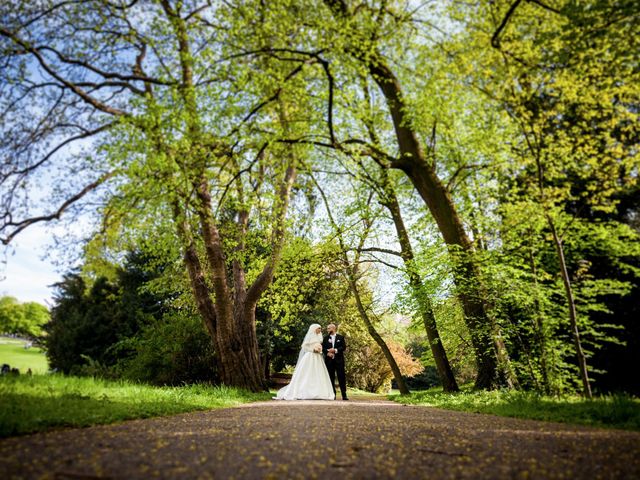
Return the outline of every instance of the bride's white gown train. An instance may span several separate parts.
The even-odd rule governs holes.
[[[315,333],[312,338],[305,337],[305,341],[302,346],[302,351],[289,384],[279,390],[277,394],[274,398],[278,400],[334,400],[335,396],[324,360],[322,353],[315,352],[313,347],[319,342]],[[312,325],[314,331],[319,325]],[[320,344],[323,337],[319,334]]]

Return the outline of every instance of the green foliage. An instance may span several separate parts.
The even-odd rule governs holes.
[[[493,285],[495,312],[503,326],[514,364],[524,387],[549,392],[558,392],[576,387],[576,368],[572,359],[573,351],[567,318],[567,310],[563,285],[558,273],[558,259],[541,212],[531,203],[504,203],[501,209],[504,230],[501,236],[504,246],[488,257],[486,272]],[[565,235],[564,252],[572,280],[578,313],[579,326],[588,358],[597,358],[598,351],[628,340],[623,330],[629,326],[628,313],[616,306],[625,298],[632,299],[638,279],[636,263],[639,256],[640,238],[628,225],[615,221],[591,220],[558,213],[558,223]],[[592,365],[592,372],[599,378],[603,378],[602,363],[600,359]]]
[[[461,307],[455,298],[445,298],[436,301],[433,305],[439,333],[452,369],[456,378],[461,384],[473,381],[476,374],[476,368],[470,336],[464,321]],[[420,359],[422,363],[426,368],[425,374],[435,367],[435,361],[426,336],[422,319],[416,316],[409,328],[411,335],[409,342],[409,349],[413,355]]]
[[[199,382],[215,382],[216,378],[213,346],[210,338],[207,334],[200,318],[197,314],[186,310],[167,313],[162,319],[144,327],[139,333],[132,337],[124,339],[111,348],[117,352],[123,352],[123,356],[117,363],[114,369],[118,377],[158,385],[172,385],[191,384]]]
[[[99,424],[106,424],[130,419],[169,415],[190,411],[229,407],[252,401],[267,400],[270,395],[250,393],[233,388],[201,384],[181,387],[152,387],[124,381],[109,381],[102,379],[71,377],[58,375],[44,375],[24,376],[6,376],[0,377],[0,402],[3,407],[0,411],[0,437],[24,434],[64,427],[82,427]]]
[[[348,348],[345,362],[346,364],[347,383],[352,387],[371,393],[388,393],[392,386],[393,373],[381,349],[372,339],[360,322],[343,325],[341,332],[346,336]],[[389,348],[400,370],[403,377],[412,377],[421,373],[424,369],[423,365],[417,360],[398,342],[389,335],[385,335],[385,342]]]
[[[16,298],[8,296],[0,297],[0,332],[14,334],[30,338],[39,338],[44,334],[43,325],[49,321],[49,311],[45,306],[35,302],[30,302],[20,303]]]
[[[261,301],[261,306],[266,309],[277,325],[277,330],[273,332],[275,336],[286,336],[290,337],[293,333],[292,326],[299,330],[301,318],[312,320],[321,318],[324,312],[318,312],[326,305],[314,305],[310,303],[320,299],[322,290],[331,288],[332,274],[330,270],[332,261],[330,257],[322,250],[322,246],[313,247],[310,243],[301,238],[293,238],[285,247],[280,264],[275,274],[274,280],[266,294]]]
[[[596,389],[606,376],[603,369],[613,367],[599,352],[612,351],[623,342],[635,342],[628,310],[617,306],[637,299],[638,231],[629,228],[630,221],[616,213],[620,199],[636,189],[638,178],[638,111],[635,107],[640,96],[637,49],[623,47],[619,39],[631,34],[637,40],[637,22],[632,21],[634,8],[628,2],[557,2],[557,12],[532,2],[521,2],[510,16],[506,15],[513,2],[454,3],[449,11],[460,30],[445,41],[449,66],[444,68],[470,89],[472,110],[476,98],[484,98],[482,109],[473,113],[494,141],[482,141],[482,135],[448,152],[452,159],[469,155],[486,163],[484,169],[474,169],[464,182],[460,182],[455,193],[465,207],[490,288],[488,300],[502,328],[507,347],[522,386],[550,393],[577,389],[578,373],[568,319],[568,300],[559,274],[560,266],[550,227],[558,229],[577,307],[579,329]],[[443,102],[445,115],[455,102]],[[465,118],[466,114],[454,111],[455,119]],[[463,124],[479,124],[470,117]],[[603,382],[603,392],[612,388]],[[626,388],[630,392],[637,392],[637,387]]]
[[[141,327],[141,318],[145,317],[140,310],[128,310],[124,308],[120,287],[103,278],[97,279],[88,291],[84,279],[76,274],[68,274],[58,286],[58,292],[54,298],[55,304],[52,310],[51,322],[45,326],[48,333],[46,340],[47,353],[51,367],[65,373],[80,373],[88,357],[99,364],[107,366],[115,364],[117,358],[111,348],[116,342],[135,333]]]
[[[600,427],[640,430],[640,400],[621,395],[597,397],[590,401],[578,396],[551,397],[529,392],[511,391],[472,391],[467,389],[457,394],[443,393],[440,387],[426,391],[414,393],[410,396],[392,396],[394,400],[404,404],[421,405],[455,410],[548,421],[571,423]]]
[[[338,325],[340,333],[345,336],[348,347],[345,357],[348,386],[372,392],[390,389],[392,373],[384,356],[363,325],[345,279],[340,272],[342,266],[332,243],[312,245],[301,238],[295,238],[287,244],[273,283],[261,303],[258,331],[261,335],[263,352],[268,350],[273,370],[277,372],[288,366],[295,365],[303,337],[309,324],[316,322],[324,326],[330,323]],[[387,318],[388,325],[380,325],[404,374],[414,375],[423,369],[395,338],[399,339],[401,332],[392,332],[395,322]],[[366,301],[370,301],[372,293],[363,286],[361,294]]]
[[[346,286],[344,281],[337,271],[335,254],[329,246],[321,244],[315,245],[300,237],[295,237],[284,248],[281,262],[275,274],[273,282],[261,300],[258,309],[258,331],[262,352],[269,356],[274,371],[280,371],[287,365],[295,365],[303,338],[309,325],[313,323],[319,323],[324,326],[330,323],[341,324],[347,319],[340,307],[345,304]]]

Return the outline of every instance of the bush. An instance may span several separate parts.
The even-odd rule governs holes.
[[[348,332],[345,328],[345,335],[347,339],[346,370],[348,385],[363,390],[375,393],[388,392],[392,385],[393,374],[384,354],[379,346],[367,335],[353,335],[354,331]],[[399,343],[391,339],[385,339],[386,343],[404,376],[413,376],[422,372],[424,367]]]
[[[50,366],[64,373],[82,374],[84,368],[91,358],[90,369],[99,365],[108,366],[115,364],[116,360],[109,347],[137,330],[139,319],[136,311],[126,311],[119,302],[120,294],[120,287],[104,278],[98,278],[89,290],[81,275],[69,274],[57,285],[58,291],[54,298],[55,304],[52,309],[50,322],[44,326],[48,334],[45,341]]]
[[[119,342],[114,348],[122,353],[128,353],[128,357],[120,361],[116,367],[118,375],[130,380],[146,382],[156,385],[176,385],[200,382],[216,382],[216,375],[214,364],[214,352],[211,340],[198,316],[187,312],[173,312],[165,315],[161,321],[146,327],[136,336]]]

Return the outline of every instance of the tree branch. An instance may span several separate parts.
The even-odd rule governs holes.
[[[361,252],[375,252],[388,254],[400,257],[402,257],[402,253],[394,250],[387,249],[375,247],[368,247],[366,248],[359,248],[360,253]]]
[[[250,119],[260,110],[267,105],[274,101],[278,99],[284,87],[280,86],[272,96],[257,105],[241,120],[240,125],[234,128],[230,134],[230,136],[234,134],[239,130],[240,126],[245,123]],[[286,82],[298,74],[309,61],[308,61],[294,68],[285,78],[282,82]]]
[[[535,4],[545,9],[557,14],[561,14],[561,11],[557,9],[546,4],[539,0],[527,0],[527,2]]]
[[[297,172],[295,165],[289,165],[286,170],[284,178],[280,188],[279,194],[274,206],[277,216],[271,243],[273,248],[271,255],[262,271],[247,291],[246,306],[254,306],[258,301],[263,292],[267,289],[273,277],[275,267],[280,257],[284,240],[286,214],[290,195]]]
[[[221,196],[216,209],[215,215],[216,217],[222,205],[227,193],[230,188],[240,176],[251,171],[253,167],[258,161],[262,159],[265,151],[269,144],[268,142],[261,147],[255,157],[248,166],[238,171],[226,185]]]
[[[160,85],[169,86],[174,85],[177,83],[164,81],[139,73],[131,75],[126,75],[115,72],[107,72],[87,62],[81,60],[69,58],[57,50],[49,46],[41,46],[39,47],[33,47],[34,50],[43,51],[45,50],[53,52],[62,62],[66,64],[79,66],[99,75],[106,79],[117,79],[123,81],[138,81]],[[142,58],[145,57],[143,53]]]
[[[465,170],[485,168],[489,166],[486,164],[466,164],[458,167],[449,180],[446,185],[446,189],[449,191],[452,191],[452,189],[458,176]]]
[[[500,47],[500,35],[507,25],[511,17],[514,13],[516,9],[523,0],[515,0],[515,1],[508,10],[497,29],[494,33],[491,39],[491,44],[494,48],[499,49]]]
[[[14,237],[29,226],[37,223],[50,221],[55,219],[59,219],[68,208],[87,194],[115,175],[117,171],[111,171],[101,176],[100,178],[86,186],[79,192],[68,199],[53,213],[36,217],[28,218],[18,222],[9,221],[0,226],[0,232],[4,232],[11,227],[16,227],[4,237],[0,237],[0,241],[5,245],[8,245]]]
[[[73,83],[65,79],[59,74],[47,63],[39,50],[17,36],[2,26],[0,26],[0,34],[18,44],[34,56],[45,71],[64,86],[72,91],[84,101],[100,111],[116,116],[128,116],[128,113],[122,110],[108,106],[97,99],[93,97]]]
[[[13,175],[24,175],[44,164],[48,159],[64,146],[77,140],[84,139],[107,130],[116,123],[112,122],[90,131],[86,131],[83,133],[67,139],[59,144],[51,150],[43,157],[39,161],[34,164],[27,166],[20,170],[16,170],[3,175],[0,179],[0,184]]]

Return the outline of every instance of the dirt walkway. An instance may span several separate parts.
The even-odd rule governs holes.
[[[102,478],[135,479],[160,478],[270,478],[282,480],[293,478],[403,478],[475,478],[509,479],[548,478],[587,479],[640,478],[640,433],[604,430],[400,405],[396,403],[366,400],[346,402],[261,402],[236,408],[184,414],[170,417],[125,422],[120,424],[46,433],[0,440],[0,478],[52,478],[59,479]]]

